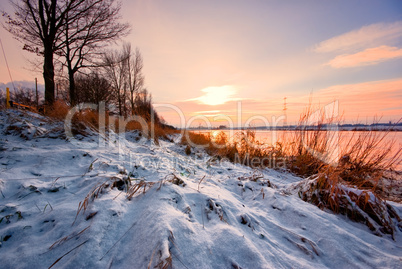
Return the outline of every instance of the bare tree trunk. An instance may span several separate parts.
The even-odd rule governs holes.
[[[54,90],[55,91],[54,75],[53,54],[53,47],[52,49],[53,42],[48,42],[51,44],[47,44],[44,48],[44,57],[43,74],[45,85],[45,97],[46,105],[53,105],[55,96]]]
[[[118,93],[118,101],[119,111],[119,115],[121,116],[123,115],[122,104],[122,96],[120,90]]]
[[[75,106],[76,104],[76,95],[75,86],[74,73],[70,68],[69,70],[69,90],[70,100],[71,106]]]
[[[135,109],[134,96],[134,92],[132,91],[130,91],[131,97],[130,95],[131,109],[131,114],[134,115],[135,113]]]
[[[76,102],[75,83],[74,77],[74,73],[75,73],[72,66],[72,62],[70,56],[71,51],[69,41],[70,43],[69,30],[69,26],[70,25],[66,24],[65,29],[66,49],[66,60],[68,73],[69,81],[69,91],[70,103],[72,107],[75,106]],[[68,22],[68,15],[67,13],[66,19]]]

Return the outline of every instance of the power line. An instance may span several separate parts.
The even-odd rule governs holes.
[[[8,70],[9,75],[13,86],[14,91],[15,91],[15,87],[14,82],[12,78],[12,77],[9,67],[5,52],[1,39],[0,38],[0,42],[2,49],[3,55],[5,60],[6,66]]]

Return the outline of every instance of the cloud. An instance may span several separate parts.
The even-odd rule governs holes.
[[[336,85],[332,86],[319,90],[316,94],[322,97],[334,98],[335,97],[347,97],[351,102],[356,101],[357,96],[363,96],[362,103],[370,97],[372,97],[375,99],[379,97],[383,98],[384,96],[388,96],[392,99],[396,97],[396,96],[388,94],[400,94],[402,89],[402,78],[397,78],[399,79],[372,81],[352,84]]]
[[[269,122],[273,122],[283,114],[283,99],[271,99],[237,99],[233,99],[219,106],[215,110],[211,110],[211,106],[203,103],[195,99],[177,102],[170,104],[177,109],[163,110],[157,108],[158,114],[163,116],[166,121],[176,126],[181,126],[180,116],[182,115],[186,120],[185,124],[194,119],[194,118],[203,119],[208,119],[213,126],[217,126],[222,124],[222,121],[228,121],[224,124],[230,126],[228,119],[229,117],[235,126],[241,126],[252,117],[265,117]],[[197,126],[198,122],[193,121],[191,126]],[[275,115],[274,119],[271,118]],[[205,122],[202,124],[205,126]]]
[[[229,85],[224,85],[226,86],[212,87],[208,87],[201,90],[201,91],[205,94],[197,98],[191,99],[189,100],[197,100],[204,104],[213,106],[217,105],[221,105],[229,101],[235,100],[235,99],[231,97],[237,93],[237,89],[233,86]]]
[[[385,61],[402,57],[402,48],[400,49],[396,47],[384,46],[374,48],[370,48],[360,52],[352,54],[346,54],[338,55],[326,64],[334,68],[347,68],[360,66],[373,65]]]
[[[210,110],[208,111],[197,111],[193,112],[196,114],[207,115],[216,115],[222,113],[222,111],[220,110]]]
[[[315,93],[314,99],[320,101],[320,103],[329,103],[337,99],[340,105],[340,110],[345,112],[345,119],[350,120],[363,119],[367,117],[371,118],[374,116],[382,116],[388,119],[398,120],[402,114],[401,105],[400,106],[402,95],[402,78],[391,80],[384,80],[342,85],[335,85],[321,90]],[[391,107],[396,109],[386,110]]]
[[[398,21],[393,23],[378,23],[364,26],[359,29],[351,31],[346,33],[329,39],[319,43],[315,46],[314,51],[322,53],[351,50],[356,50],[382,45],[386,43],[386,42],[390,42],[402,36],[402,21]]]

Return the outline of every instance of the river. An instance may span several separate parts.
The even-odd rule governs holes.
[[[402,156],[401,152],[402,146],[402,132],[397,131],[393,132],[389,132],[377,131],[373,132],[365,131],[340,131],[338,132],[331,132],[327,135],[328,139],[333,139],[331,143],[333,147],[337,147],[341,152],[346,146],[350,146],[360,138],[367,136],[365,140],[366,141],[377,138],[381,140],[375,147],[380,150],[385,148],[392,144],[392,149],[389,156],[393,156],[400,151],[398,159],[400,163],[397,169],[402,171],[402,164],[401,160]],[[256,130],[255,135],[256,140],[257,140],[265,145],[274,145],[278,141],[283,141],[283,137],[291,137],[295,131],[289,131],[277,130],[273,131],[265,130]],[[220,132],[224,132],[228,136],[230,141],[232,141],[234,136],[241,131],[239,130],[201,130],[193,132],[200,133],[210,133],[212,137],[216,136]]]

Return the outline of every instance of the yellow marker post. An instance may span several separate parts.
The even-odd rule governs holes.
[[[6,89],[6,108],[10,108],[10,101],[9,103],[10,99],[10,94],[8,86]]]

